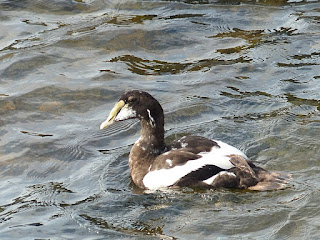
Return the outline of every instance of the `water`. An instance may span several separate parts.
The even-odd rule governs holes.
[[[320,143],[320,67],[320,3],[316,1],[209,1],[105,1],[101,0],[47,1],[9,1],[0,1],[0,179],[0,239],[234,239],[318,239],[320,235],[319,179],[320,175],[319,147]],[[266,192],[230,191],[226,190],[196,192],[190,189],[150,193],[139,190],[131,183],[127,160],[131,146],[139,136],[140,126],[135,120],[114,125],[105,131],[100,131],[99,126],[121,94],[128,89],[142,89],[148,91],[160,101],[166,113],[166,137],[168,141],[190,133],[225,141],[241,149],[262,167],[271,170],[283,170],[292,174],[293,179],[285,190]]]

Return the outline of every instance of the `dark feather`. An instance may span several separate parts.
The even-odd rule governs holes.
[[[134,144],[129,156],[129,164],[133,181],[139,188],[146,188],[143,179],[150,172],[162,169],[170,170],[175,167],[182,167],[189,161],[197,161],[203,153],[212,151],[212,149],[217,150],[217,148],[224,149],[225,145],[219,142],[221,146],[216,142],[199,136],[188,136],[167,145],[164,141],[164,116],[162,107],[157,100],[148,93],[136,90],[126,92],[120,99],[125,103],[126,109],[132,110],[127,118],[139,118],[141,125],[141,138]],[[212,159],[212,164],[203,166],[193,171],[188,169],[185,176],[181,177],[173,186],[181,186],[215,188],[223,187],[228,188],[248,188],[252,190],[264,190],[277,189],[283,187],[290,175],[285,173],[269,172],[247,160],[242,156],[240,151],[231,151],[241,155],[229,155],[230,161],[235,167],[228,168],[233,165],[226,163],[226,169],[222,169],[214,165],[214,159]],[[216,175],[213,181],[210,185],[202,181],[207,180]],[[216,161],[216,165],[223,166],[224,162],[220,165]],[[177,180],[173,177],[173,181]],[[161,181],[161,175],[159,181]]]
[[[219,147],[219,146],[215,141],[199,136],[185,136],[178,140],[173,142],[172,144],[167,147],[170,149],[178,149],[185,148],[185,150],[197,154],[201,152],[209,152],[214,146]]]
[[[208,185],[201,181],[203,181],[217,174],[222,171],[224,170],[214,165],[207,165],[203,167],[186,175],[177,182],[174,186],[186,187],[187,186],[201,187],[206,186],[208,189]]]
[[[181,166],[185,164],[189,161],[195,160],[200,158],[201,156],[188,151],[186,151],[183,149],[180,149],[176,150],[172,150],[158,156],[154,161],[152,165],[151,171],[160,169],[165,168],[167,169],[172,168],[177,166]],[[167,160],[171,160],[171,164],[168,163]]]

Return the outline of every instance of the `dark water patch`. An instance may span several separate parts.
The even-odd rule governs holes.
[[[13,226],[9,228],[21,227],[36,226],[36,227],[44,225],[41,223],[28,223],[30,224],[19,225]]]
[[[79,27],[78,29],[68,30],[66,31],[66,35],[72,36],[74,35],[83,33],[88,34],[91,32],[95,31],[97,28],[97,26],[93,25],[93,26],[91,25],[87,26]],[[70,46],[73,41],[74,43],[74,41],[67,39],[69,40],[63,40],[62,42],[66,43],[66,45],[69,41],[71,43],[69,44]],[[62,27],[64,26],[59,26]]]
[[[242,123],[248,121],[254,121],[277,117],[282,115],[282,116],[286,114],[289,110],[289,108],[283,108],[264,113],[249,113],[247,114],[234,116],[230,117],[231,116],[224,117],[225,119],[234,120],[235,122]]]
[[[142,24],[149,20],[152,20],[158,16],[156,15],[138,15],[134,16],[116,16],[110,20],[109,19],[108,23],[118,25],[130,25],[133,23],[138,24]]]
[[[284,79],[280,81],[292,83],[295,84],[302,84],[299,80],[293,79]]]
[[[228,37],[235,38],[240,38],[245,40],[254,45],[260,42],[262,37],[264,34],[264,30],[253,30],[249,31],[236,28],[233,28],[232,31],[223,33],[219,33],[213,36],[210,37],[213,38],[220,38],[218,37],[224,38]]]
[[[238,63],[247,63],[252,60],[241,57],[236,59],[225,60],[219,59],[204,59],[194,62],[180,63],[168,62],[157,60],[153,60],[143,59],[135,56],[129,55],[123,55],[125,56],[116,57],[110,60],[110,62],[123,62],[129,67],[128,70],[136,74],[141,75],[152,75],[173,74],[177,74],[185,72],[200,71],[208,71],[211,67],[219,65],[232,65]]]
[[[37,44],[41,39],[37,37],[28,37],[24,39],[18,39],[8,45],[2,49],[0,50],[5,51],[10,50],[14,50],[22,48],[27,48],[24,45],[26,42],[29,43],[29,46],[41,45],[42,44]]]
[[[42,22],[34,22],[30,20],[26,19],[27,20],[23,20],[21,21],[27,24],[33,25],[48,26],[46,23]]]
[[[125,63],[129,66],[128,70],[134,73],[141,75],[150,75],[171,74],[175,74],[179,73],[187,67],[191,65],[191,63],[184,64],[176,63],[170,63],[162,61],[154,60],[149,60],[130,55],[123,55],[125,56],[116,57],[110,60],[110,62],[116,62],[120,61]]]
[[[83,214],[79,216],[83,218],[85,218],[84,219],[100,229],[109,230],[111,230],[128,235],[139,236],[146,236],[150,237],[154,236],[159,237],[162,239],[175,239],[175,238],[168,236],[164,235],[163,232],[162,227],[158,226],[154,227],[153,226],[143,222],[135,222],[133,227],[125,227],[114,225],[116,224],[109,223],[105,220],[100,217],[92,217],[86,214]]]
[[[240,89],[233,87],[230,86],[226,88],[228,88],[240,94],[234,94],[222,91],[221,94],[221,95],[236,98],[245,98],[250,97],[257,96],[274,97],[270,94],[265,92],[259,91],[252,92],[244,91],[240,91]]]
[[[182,19],[187,18],[202,17],[206,15],[204,14],[189,14],[185,13],[187,14],[178,14],[163,18],[166,19]]]
[[[202,96],[195,95],[193,96],[187,96],[187,99],[193,100],[192,99],[209,100],[210,98],[211,97]]]
[[[283,40],[283,36],[289,36],[294,35],[297,29],[295,29],[284,27],[280,27],[279,29],[267,30],[269,29],[259,30],[246,30],[234,28],[229,31],[221,33],[208,37],[211,38],[237,38],[245,40],[248,43],[245,45],[240,45],[235,47],[223,49],[217,49],[217,52],[224,54],[228,54],[239,53],[244,50],[248,50],[254,48],[263,44],[274,44],[279,41],[282,42]]]
[[[177,19],[181,19],[188,18],[186,19],[193,18],[202,17],[206,14],[199,14],[187,13],[185,14],[180,14],[172,15],[167,17],[163,17],[156,15],[143,15],[127,16],[129,15],[121,16],[121,15],[113,17],[112,19],[108,21],[108,23],[117,25],[121,26],[122,25],[131,25],[132,23],[135,24],[141,24],[148,23],[145,21],[156,21]]]
[[[309,59],[311,58],[320,56],[320,53],[318,52],[313,52],[309,54],[297,54],[291,57],[294,59],[301,60],[305,59]]]
[[[320,13],[318,6],[314,5],[316,6],[311,10],[313,11],[306,11],[302,10],[299,14],[298,12],[297,15],[299,18],[300,19],[302,19],[313,22],[314,23],[319,23],[320,21],[320,16],[319,11]]]
[[[21,133],[26,134],[32,136],[47,137],[51,137],[54,135],[50,134],[47,134],[37,133],[25,131],[20,131]]]
[[[59,206],[59,204],[56,200],[57,196],[64,194],[71,194],[73,192],[64,187],[62,183],[52,182],[47,182],[49,183],[33,185],[26,188],[26,192],[21,196],[20,196],[15,199],[11,203],[1,206],[3,210],[0,215],[0,219],[3,221],[7,221],[13,216],[22,212],[31,210],[36,206],[40,206],[44,207],[49,206]]]
[[[130,151],[129,148],[131,146],[120,146],[115,148],[109,149],[99,149],[98,151],[104,154],[111,154],[115,151],[123,151],[121,150],[126,149],[127,152]]]
[[[293,94],[287,93],[285,96],[288,102],[292,104],[300,106],[300,105],[304,105],[315,106],[320,112],[320,100],[316,99],[305,99],[294,96]]]
[[[236,38],[242,38],[249,42],[249,44],[247,45],[242,45],[234,47],[223,49],[217,49],[217,53],[218,52],[222,54],[230,54],[239,53],[243,51],[254,47],[262,41],[261,37],[261,31],[250,31],[246,33],[248,34],[243,35],[238,33],[244,32],[242,30],[240,31],[236,30],[235,34],[221,33],[220,33],[212,37],[221,38],[231,38],[229,37]],[[259,34],[260,36],[257,38],[256,34]],[[249,33],[252,32],[254,33]]]
[[[114,71],[107,69],[101,69],[100,72],[106,72],[114,74],[121,74]]]
[[[320,63],[278,63],[276,64],[280,67],[302,67],[309,66],[320,65]],[[312,69],[307,69],[310,70]]]
[[[299,29],[288,27],[281,27],[278,29],[268,30],[270,31],[270,35],[273,36],[279,36],[277,35],[281,36],[284,35],[289,36],[298,35],[300,34],[295,32]]]

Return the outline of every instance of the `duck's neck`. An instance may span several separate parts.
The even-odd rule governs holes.
[[[156,157],[165,151],[164,132],[164,123],[163,118],[159,119],[153,124],[148,121],[144,119],[141,119],[141,136],[137,142],[134,145],[131,150],[129,157],[129,164],[131,172],[131,177],[135,184],[141,188],[144,188],[143,178],[147,173],[150,169]]]
[[[153,123],[144,119],[141,120],[141,136],[139,140],[140,141],[140,145],[143,146],[150,151],[151,155],[153,151],[153,153],[158,155],[159,154],[163,151],[165,147],[164,136],[164,124],[163,117],[159,119],[158,119]]]

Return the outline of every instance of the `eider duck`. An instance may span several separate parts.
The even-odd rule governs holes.
[[[188,187],[198,189],[210,189],[225,188],[259,190],[258,191],[279,189],[283,187],[288,176],[284,173],[274,172],[270,172],[252,163],[242,151],[221,141],[213,140],[198,136],[186,136],[170,144],[166,144],[164,140],[164,115],[163,110],[158,101],[147,92],[136,90],[131,90],[122,95],[111,111],[107,119],[100,126],[101,130],[116,122],[134,118],[139,118],[141,125],[141,136],[134,144],[129,155],[129,165],[133,182],[140,188],[144,189],[155,190],[170,187]]]

